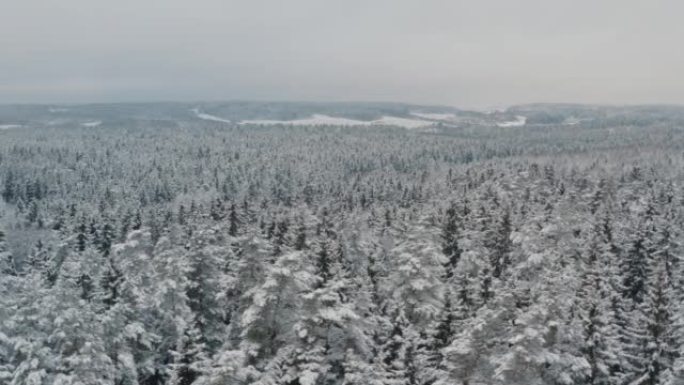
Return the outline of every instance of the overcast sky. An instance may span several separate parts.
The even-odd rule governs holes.
[[[680,0],[468,0],[343,0],[0,0],[0,103],[250,99],[263,100],[321,100],[402,101],[482,108],[529,102],[648,103],[684,103],[684,3]]]

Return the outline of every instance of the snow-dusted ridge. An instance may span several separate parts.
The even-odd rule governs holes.
[[[23,126],[19,124],[0,124],[0,130],[6,130],[10,129],[19,128]]]

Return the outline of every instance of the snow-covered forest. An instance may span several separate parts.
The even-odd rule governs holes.
[[[0,119],[0,384],[162,385],[411,385],[684,384],[684,266],[681,243],[684,239],[684,108],[528,105],[490,113],[398,105],[316,105],[237,103],[220,105],[180,105],[2,106]],[[351,120],[396,122],[410,119],[430,122],[413,129],[388,125],[243,124],[240,120],[293,120],[322,115]]]

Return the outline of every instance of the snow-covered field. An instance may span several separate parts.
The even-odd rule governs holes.
[[[192,109],[192,110],[198,118],[205,120],[226,123],[231,123],[231,121],[223,118],[201,112],[198,108],[194,108],[196,109]]]
[[[445,121],[451,121],[456,119],[456,115],[452,113],[433,113],[415,112],[411,112],[411,115],[418,117],[418,118],[434,120]]]
[[[315,114],[308,118],[292,120],[264,120],[260,119],[256,120],[244,120],[240,122],[240,124],[261,125],[286,125],[309,126],[331,125],[338,126],[350,126],[369,125],[370,122],[367,122],[344,118],[338,117],[334,117],[321,114]]]
[[[573,117],[569,117],[565,119],[562,124],[567,125],[575,125],[593,120],[592,118],[581,118]]]
[[[429,121],[413,119],[403,118],[388,116],[384,116],[380,119],[374,121],[370,124],[374,125],[385,126],[396,126],[403,127],[409,129],[413,129],[431,126],[435,123]]]
[[[238,124],[265,125],[281,125],[304,126],[322,126],[326,125],[331,126],[396,126],[411,129],[425,127],[433,125],[433,122],[422,120],[404,118],[388,116],[384,116],[379,119],[371,121],[364,121],[338,117],[334,117],[321,114],[315,114],[308,118],[292,120],[244,120]]]
[[[96,127],[102,124],[102,121],[98,121],[100,120],[96,121],[93,121],[85,122],[81,124],[84,127]]]
[[[23,126],[22,125],[16,124],[0,124],[0,130],[6,130],[15,128],[19,128]]]
[[[519,116],[521,115],[517,116],[516,115],[516,119],[512,121],[500,122],[495,124],[499,127],[517,127],[524,126],[526,123],[527,118],[524,116]]]

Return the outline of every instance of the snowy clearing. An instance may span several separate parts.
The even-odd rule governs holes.
[[[84,127],[96,127],[102,124],[102,121],[88,121],[90,122],[85,122],[81,124]]]
[[[562,124],[567,125],[575,125],[586,122],[592,121],[594,119],[588,118],[581,118],[573,117],[569,117],[565,119]]]
[[[239,123],[241,124],[264,125],[286,125],[309,126],[319,126],[323,125],[340,126],[354,126],[369,125],[371,122],[330,116],[321,114],[315,114],[308,118],[292,120],[244,120]]]
[[[433,125],[434,123],[429,121],[412,119],[395,117],[385,116],[380,119],[372,122],[373,125],[396,126],[403,127],[409,129],[413,129],[417,128],[426,127]]]
[[[526,123],[527,118],[524,116],[519,116],[521,115],[517,116],[516,115],[516,120],[496,123],[497,127],[517,127],[524,126]]]
[[[281,125],[304,126],[322,126],[326,125],[331,126],[397,126],[409,129],[431,126],[433,122],[422,120],[385,116],[379,119],[371,121],[364,121],[338,117],[334,117],[321,114],[315,114],[308,118],[292,120],[244,120],[238,124],[267,125]]]
[[[231,121],[227,119],[204,113],[203,113],[197,108],[191,110],[196,114],[196,118],[197,117],[204,120],[220,122],[225,123],[231,123]]]
[[[455,119],[456,119],[456,115],[452,113],[433,113],[415,112],[411,112],[410,114],[417,117],[424,119],[436,120],[443,121],[451,121]]]
[[[22,125],[16,124],[1,124],[0,126],[0,130],[6,130],[15,128],[19,128],[23,126]]]

